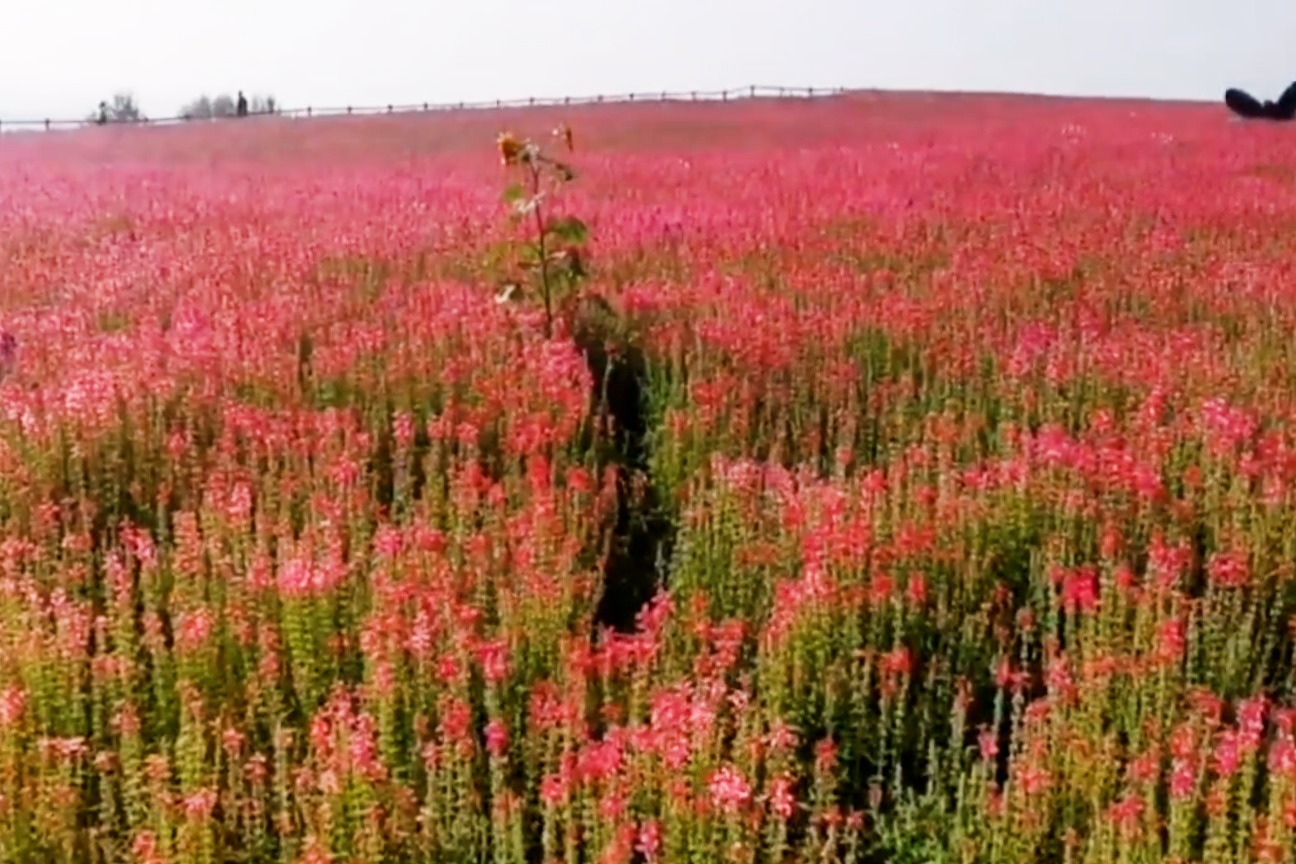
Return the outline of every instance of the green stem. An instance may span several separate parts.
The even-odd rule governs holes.
[[[537,233],[537,249],[539,260],[541,287],[545,313],[545,339],[552,338],[553,317],[545,232],[545,227],[540,199],[540,169],[533,161],[528,163],[532,183],[533,217],[535,221]]]

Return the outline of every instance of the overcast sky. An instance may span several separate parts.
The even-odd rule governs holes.
[[[237,90],[275,93],[285,106],[403,103],[771,84],[983,90],[1215,99],[1233,83],[1274,96],[1296,75],[1296,1],[1283,0],[662,0],[105,0],[4,0],[0,20],[0,119],[83,116],[113,90],[132,90],[152,116],[169,115],[197,94]]]

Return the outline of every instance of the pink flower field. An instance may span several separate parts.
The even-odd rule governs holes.
[[[1217,106],[997,97],[862,94],[821,100],[648,105],[88,130],[0,138],[0,862],[161,864],[446,862],[556,864],[1296,862],[1296,140],[1288,128],[1231,123]],[[589,290],[606,299],[642,362],[624,384],[646,428],[626,437],[596,420],[600,376],[567,326],[547,338],[530,306],[498,303],[499,249],[512,241],[496,134],[544,136],[560,121],[574,128],[577,178],[552,205],[588,223]]]

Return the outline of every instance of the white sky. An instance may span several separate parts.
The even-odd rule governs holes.
[[[226,91],[273,92],[284,106],[408,103],[676,89],[716,89],[754,83],[923,89],[1004,90],[1085,95],[1120,95],[1218,99],[1227,85],[1241,85],[1273,98],[1296,74],[1296,1],[1280,0],[677,0],[114,0],[3,0],[0,16],[0,119],[85,116],[114,90],[132,90],[151,116],[168,116],[196,95]]]

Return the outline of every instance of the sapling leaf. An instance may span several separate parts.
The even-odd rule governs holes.
[[[552,221],[547,227],[548,233],[570,245],[582,245],[587,241],[588,229],[584,222],[574,216],[566,216]]]
[[[505,203],[513,204],[522,199],[527,195],[527,189],[520,183],[515,182],[509,185],[505,190],[503,194],[503,199]]]
[[[585,277],[587,274],[582,256],[578,249],[569,249],[567,258],[569,270],[572,277],[577,279]]]

